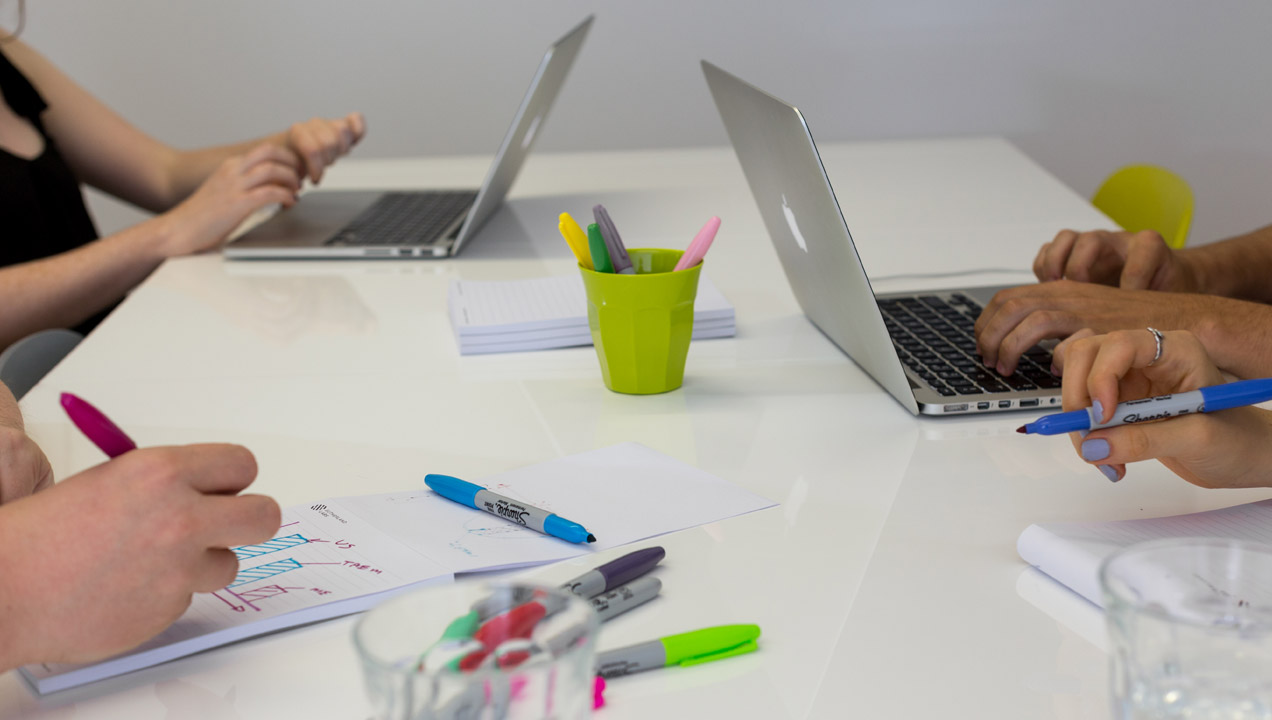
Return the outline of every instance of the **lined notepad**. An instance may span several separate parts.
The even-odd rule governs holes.
[[[40,694],[56,691],[137,670],[245,638],[364,610],[397,592],[451,579],[452,574],[529,566],[579,556],[769,507],[774,503],[715,476],[637,443],[623,443],[506,472],[477,481],[504,494],[583,522],[598,540],[584,546],[553,538],[443,498],[422,486],[418,489],[378,495],[337,498],[285,509],[279,534],[264,543],[232,548],[239,560],[239,574],[227,588],[195,596],[190,608],[167,630],[133,651],[91,665],[47,664],[24,666],[20,672]]]
[[[1170,517],[1095,523],[1051,523],[1030,525],[1018,538],[1017,551],[1024,560],[1097,605],[1102,605],[1097,572],[1101,562],[1115,551],[1139,542],[1160,539],[1190,537],[1214,537],[1272,544],[1272,499],[1253,503],[1210,511]]]
[[[453,329],[462,355],[537,350],[592,345],[587,316],[587,300],[581,276],[569,275],[509,281],[453,281],[449,291],[448,306]],[[693,340],[728,337],[736,334],[734,308],[706,276],[701,274],[695,304]]]

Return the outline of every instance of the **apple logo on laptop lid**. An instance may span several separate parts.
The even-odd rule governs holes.
[[[789,226],[797,245],[806,253],[808,252],[806,242],[798,226],[794,213],[789,205],[785,194],[782,194],[782,202],[781,202],[783,213]]]

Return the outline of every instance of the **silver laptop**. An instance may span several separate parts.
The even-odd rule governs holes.
[[[1060,406],[1060,379],[1050,373],[1051,351],[1038,345],[1028,350],[1013,376],[1004,377],[983,365],[976,353],[973,325],[982,308],[1000,287],[964,288],[922,293],[874,294],[804,118],[796,108],[703,60],[702,66],[711,92],[795,296],[808,318],[830,339],[912,413],[934,415],[964,414]]]
[[[474,190],[411,191],[317,192],[305,195],[293,208],[280,212],[225,247],[225,257],[245,259],[352,258],[441,258],[456,255],[501,205],[577,55],[593,19],[591,15],[549,47],[537,69],[481,187]]]

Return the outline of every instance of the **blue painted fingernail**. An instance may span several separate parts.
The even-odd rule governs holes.
[[[1101,438],[1084,440],[1081,445],[1081,454],[1084,460],[1091,461],[1096,461],[1104,459],[1108,457],[1110,453],[1110,447],[1108,441]]]
[[[1099,400],[1093,400],[1092,405],[1092,409],[1097,422],[1102,422],[1104,415],[1102,404]]]
[[[1110,465],[1097,465],[1098,469],[1112,482],[1118,482],[1120,479],[1115,468]]]

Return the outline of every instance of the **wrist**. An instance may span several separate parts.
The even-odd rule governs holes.
[[[23,636],[22,629],[28,624],[25,611],[21,604],[24,594],[18,586],[19,570],[11,566],[15,552],[0,553],[0,674],[35,661],[26,645],[27,639]],[[10,508],[0,508],[0,545],[10,548],[21,547],[5,534],[5,529],[13,525],[14,519]]]
[[[1188,292],[1225,296],[1231,296],[1231,288],[1225,287],[1225,280],[1231,280],[1230,275],[1219,271],[1214,260],[1213,253],[1209,253],[1203,248],[1187,248],[1172,251],[1180,277],[1181,289]]]

